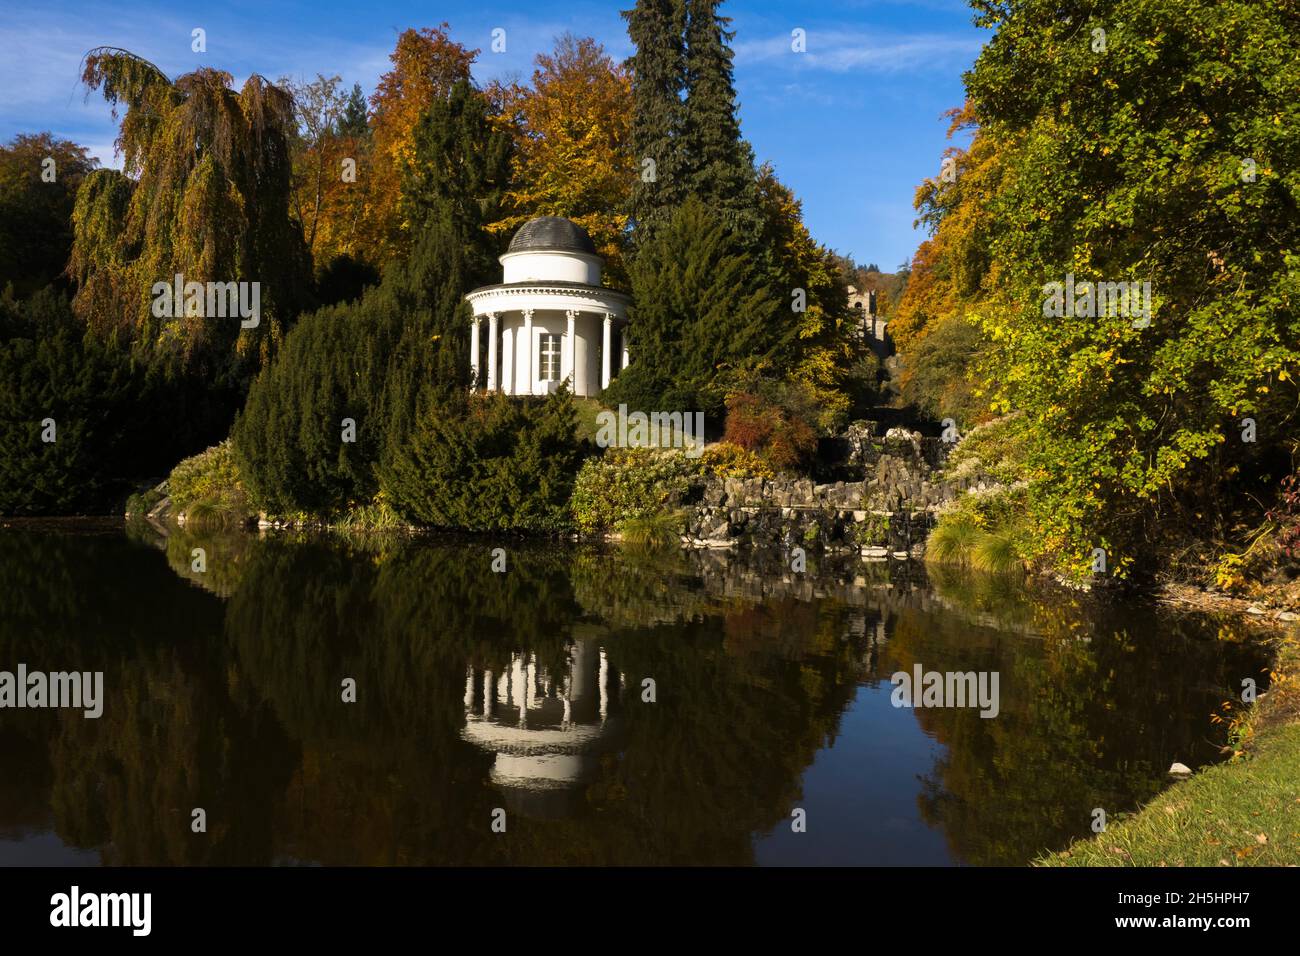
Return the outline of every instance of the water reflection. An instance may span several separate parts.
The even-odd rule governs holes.
[[[1168,763],[1213,760],[1219,741],[1208,716],[1245,676],[1258,677],[1265,658],[1227,625],[1135,607],[1097,607],[1080,597],[1042,601],[1003,581],[923,575],[917,568],[834,561],[795,575],[779,564],[713,554],[671,555],[511,544],[509,572],[491,572],[491,542],[392,538],[365,540],[149,533],[102,525],[0,527],[0,669],[104,670],[106,706],[98,722],[60,711],[0,710],[0,861],[95,857],[107,863],[595,864],[843,862],[941,862],[1018,864],[1087,832],[1094,806],[1122,813],[1159,791]],[[999,718],[983,721],[975,709],[894,709],[888,675],[918,665],[934,671],[998,670],[1002,680]],[[808,833],[790,833],[792,808],[808,811]],[[192,808],[207,810],[208,833],[190,831]],[[492,812],[507,809],[508,833],[492,833]],[[207,572],[192,570],[196,547],[206,551]],[[343,702],[343,681],[355,680],[356,703]]]
[[[621,685],[618,673],[611,668],[606,650],[593,638],[577,638],[567,650],[567,659],[561,668],[552,670],[530,653],[511,653],[508,666],[500,673],[469,666],[466,678],[464,739],[495,756],[490,781],[504,792],[507,807],[534,816],[556,817],[570,812],[570,799],[578,785],[592,776],[598,754],[615,749],[617,720],[610,712],[617,709]]]

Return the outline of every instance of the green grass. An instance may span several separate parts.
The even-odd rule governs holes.
[[[1022,564],[1010,535],[994,532],[981,532],[975,542],[969,554],[969,564],[974,570],[998,574],[1005,574],[1022,569]]]
[[[1300,646],[1294,636],[1284,643],[1275,670],[1293,676],[1275,676],[1270,692],[1252,710],[1246,724],[1247,740],[1245,752],[1239,758],[1203,770],[1166,790],[1139,811],[1112,822],[1103,834],[1077,842],[1065,851],[1040,858],[1036,865],[1067,866],[1300,866]]]
[[[970,563],[970,556],[983,533],[966,515],[957,515],[950,518],[941,519],[928,538],[926,546],[925,560],[932,563],[966,565]]]
[[[668,511],[644,517],[627,519],[619,524],[617,529],[624,542],[632,545],[654,549],[665,549],[679,546],[685,518],[680,512]]]

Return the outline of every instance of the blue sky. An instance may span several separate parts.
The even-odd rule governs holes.
[[[973,26],[966,0],[821,0],[817,3],[728,0],[721,9],[734,20],[737,86],[743,130],[761,161],[770,161],[803,202],[806,222],[819,242],[889,271],[910,257],[922,236],[913,227],[912,196],[920,179],[937,174],[947,135],[943,111],[962,103],[961,73],[971,65],[987,35]],[[229,70],[240,85],[251,72],[309,78],[336,73],[371,92],[401,29],[449,23],[455,40],[482,50],[475,72],[477,80],[530,76],[533,57],[564,31],[593,36],[620,60],[632,52],[619,12],[633,0],[573,0],[567,3],[480,0],[422,3],[388,0],[269,3],[240,1],[221,4],[176,2],[60,3],[17,5],[16,0],[0,0],[0,139],[45,129],[88,146],[106,165],[119,165],[111,148],[117,130],[105,101],[86,97],[76,81],[83,52],[97,45],[125,46],[175,76],[203,64]],[[207,54],[191,53],[191,29],[207,30]],[[791,52],[791,30],[806,30],[807,53]],[[491,53],[492,29],[506,30],[506,52]]]

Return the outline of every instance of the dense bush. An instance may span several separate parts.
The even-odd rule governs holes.
[[[353,502],[371,499],[378,487],[374,467],[384,446],[385,433],[380,408],[397,329],[365,299],[360,305],[330,307],[303,318],[286,338],[279,356],[256,380],[232,436],[247,487],[257,506],[274,513],[310,512],[323,515],[343,510]]]
[[[249,507],[248,496],[243,484],[231,442],[227,440],[179,463],[172,471],[167,482],[168,493],[177,508],[184,511],[201,504],[238,517],[247,514]]]
[[[976,395],[976,372],[983,336],[975,325],[961,316],[951,316],[938,320],[926,335],[917,339],[912,350],[905,358],[900,377],[901,398],[927,417],[937,421],[951,417],[961,428],[971,425],[988,415],[986,402]]]
[[[424,525],[486,531],[562,532],[569,527],[567,502],[586,449],[577,437],[573,398],[564,391],[538,402],[522,401],[496,393],[435,404],[421,410],[408,441],[395,450],[385,474],[385,490],[399,514]]]
[[[571,500],[572,518],[579,531],[587,535],[611,531],[624,521],[645,519],[675,507],[686,493],[700,469],[698,462],[677,451],[642,448],[610,449],[603,457],[590,459],[583,466],[576,479]]]
[[[277,513],[308,513],[323,517],[337,514],[358,503],[371,502],[384,481],[388,461],[406,444],[420,403],[440,403],[463,394],[468,385],[468,316],[461,294],[464,251],[449,221],[432,219],[421,234],[410,260],[391,267],[380,286],[366,291],[358,302],[326,308],[303,318],[286,339],[278,357],[255,381],[232,437],[248,488],[258,506]]]
[[[174,451],[178,427],[163,420],[174,408],[165,384],[124,352],[90,334],[72,314],[67,299],[46,288],[23,303],[0,299],[0,514],[27,515],[105,513],[117,510],[136,479],[164,469],[163,463]],[[46,420],[53,420],[53,442],[43,441]]]
[[[700,457],[693,458],[680,451],[644,448],[610,449],[603,457],[587,459],[577,477],[570,502],[573,523],[583,534],[600,534],[616,530],[647,529],[663,515],[672,513],[689,495],[694,484],[709,478],[737,478],[774,477],[774,471],[761,457],[732,443],[721,442],[707,447]]]
[[[801,471],[809,467],[817,451],[817,434],[814,424],[816,411],[801,390],[791,386],[777,386],[757,392],[745,391],[731,393],[727,398],[727,417],[725,439],[743,449],[757,453],[775,468],[784,471]]]

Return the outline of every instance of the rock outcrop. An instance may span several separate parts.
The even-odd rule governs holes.
[[[893,428],[878,437],[873,423],[859,422],[850,427],[845,435],[832,440],[830,468],[849,479],[819,484],[810,479],[716,479],[706,482],[695,501],[687,506],[683,537],[691,546],[714,548],[742,547],[836,551],[861,551],[866,557],[919,557],[938,509],[974,484],[971,479],[948,480],[940,473],[951,445],[938,438],[929,438],[902,428]]]

